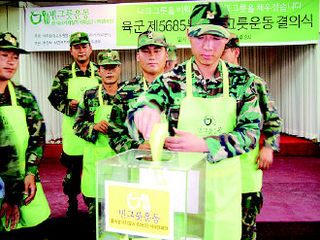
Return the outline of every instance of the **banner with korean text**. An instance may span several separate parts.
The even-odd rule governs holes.
[[[121,49],[136,49],[137,38],[140,33],[149,30],[163,32],[169,42],[175,44],[179,47],[189,47],[189,43],[186,37],[186,31],[189,24],[189,17],[193,7],[202,1],[181,1],[177,2],[138,3],[132,4],[111,4],[31,8],[26,8],[26,49],[30,51],[46,51],[69,50],[69,34],[78,31],[83,31],[88,33],[94,49],[104,49],[108,48]],[[319,1],[313,0],[264,0],[240,1],[220,0],[219,3],[226,6],[230,12],[229,30],[238,35],[242,46],[284,45],[317,43],[319,39]]]

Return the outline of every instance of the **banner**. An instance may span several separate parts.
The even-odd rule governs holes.
[[[69,42],[70,34],[80,31],[89,33],[90,41],[94,49],[116,48],[116,5],[85,5],[83,6],[67,6],[53,7],[31,8],[26,8],[26,16],[25,47],[30,51],[62,51],[69,50]]]
[[[78,31],[83,31],[88,33],[94,49],[104,49],[108,48],[121,49],[135,49],[138,35],[147,30],[163,32],[169,42],[175,44],[179,47],[189,47],[189,43],[186,37],[186,32],[189,25],[189,17],[193,7],[202,1],[185,1],[179,2],[138,3],[134,4],[112,4],[34,8],[26,8],[26,49],[30,51],[36,51],[69,50],[69,34]],[[280,0],[232,1],[217,1],[228,8],[230,16],[229,30],[238,35],[242,46],[267,45],[306,44],[315,43],[319,40],[319,1],[313,0]]]

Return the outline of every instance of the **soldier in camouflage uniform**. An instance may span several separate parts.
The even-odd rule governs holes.
[[[77,196],[80,192],[80,186],[83,155],[83,146],[85,141],[73,135],[73,128],[75,114],[76,114],[79,102],[84,90],[97,86],[102,81],[97,72],[98,68],[96,64],[90,61],[90,56],[92,52],[92,48],[87,34],[82,32],[77,32],[70,35],[70,53],[74,59],[74,63],[65,67],[58,71],[53,82],[51,92],[48,98],[54,108],[63,114],[63,151],[61,155],[60,161],[67,169],[65,178],[63,182],[63,191],[69,197],[68,204],[67,217],[72,217],[76,216],[78,208]],[[71,82],[74,83],[71,90],[70,86]],[[80,82],[85,85],[80,87]],[[77,87],[77,81],[79,86]]]
[[[151,85],[148,92],[140,97],[137,104],[129,111],[127,121],[129,132],[134,139],[138,139],[141,134],[145,140],[149,139],[154,124],[161,121],[161,115],[167,116],[170,137],[165,138],[165,147],[171,151],[194,152],[208,152],[208,161],[207,168],[212,169],[217,164],[223,163],[225,158],[229,162],[241,154],[246,153],[254,149],[259,140],[261,115],[257,97],[257,92],[255,84],[255,77],[245,68],[219,60],[231,33],[227,30],[228,22],[228,15],[227,10],[222,8],[218,3],[209,2],[195,6],[190,17],[190,26],[187,31],[193,57],[170,71],[158,77]],[[233,213],[227,211],[228,206],[215,210],[211,205],[215,202],[207,199],[206,210],[209,216],[221,213],[228,215],[224,218],[229,220],[237,235],[226,239],[235,239],[241,236],[239,225],[242,216],[235,212],[236,222],[231,223]],[[229,185],[230,188],[221,190],[231,192],[236,191],[237,203],[241,198],[241,185],[236,189]],[[223,235],[231,233],[225,231],[218,233],[218,239],[224,239]],[[207,239],[211,239],[210,226],[206,226]],[[208,115],[203,118],[196,116],[202,111]],[[229,93],[225,95],[224,85],[228,86]],[[213,221],[209,218],[205,221],[206,225]],[[188,107],[186,103],[190,100],[194,101]],[[219,223],[213,222],[212,229]],[[221,185],[215,185],[211,189],[217,188]],[[229,81],[225,81],[228,72]],[[240,179],[240,167],[237,173]],[[207,185],[214,184],[207,180]],[[221,101],[228,98],[228,102]],[[227,129],[225,132],[218,129]],[[219,204],[223,206],[224,200]],[[237,161],[234,166],[239,166]],[[215,132],[219,134],[210,134]]]
[[[100,134],[106,135],[108,127],[108,114],[110,117],[110,111],[113,104],[113,99],[118,89],[118,82],[121,71],[121,65],[118,51],[107,50],[98,54],[98,63],[99,67],[98,72],[102,80],[102,84],[95,88],[87,90],[83,96],[83,98],[79,105],[75,120],[74,128],[76,135],[88,141],[87,148],[84,153],[83,168],[81,187],[85,202],[88,207],[89,216],[92,221],[92,226],[95,231],[95,215],[96,211],[95,194],[95,182],[94,180],[90,181],[91,176],[95,179],[94,164],[95,162],[106,158],[110,156],[108,153],[108,141],[102,143],[97,143],[98,137],[101,138]],[[100,111],[104,107],[109,107],[109,111],[107,110],[106,115],[104,119],[98,119],[97,111],[100,106]],[[93,152],[98,151],[97,147],[104,152],[102,156],[95,156]],[[99,96],[102,96],[102,104],[100,101]],[[111,154],[115,154],[113,150],[110,150]]]
[[[168,56],[169,54],[168,59],[166,63],[165,72],[167,72],[171,70],[175,67],[177,66],[178,62],[177,49],[175,45],[173,44],[167,44]]]
[[[6,224],[8,227],[11,220],[11,229],[15,228],[19,221],[20,215],[19,207],[30,204],[39,193],[36,183],[40,182],[39,175],[39,164],[42,157],[45,140],[45,123],[36,100],[32,93],[22,85],[14,84],[11,80],[18,68],[19,64],[19,54],[28,53],[19,47],[19,44],[15,36],[8,32],[0,33],[0,153],[1,157],[0,170],[0,175],[5,183],[5,195],[2,201],[0,216],[6,215]],[[16,129],[21,129],[20,126],[25,124],[26,127],[23,133]],[[25,139],[22,147],[26,150],[21,150],[21,139]],[[9,119],[15,121],[9,123]],[[18,140],[14,137],[18,134]],[[24,195],[28,196],[24,199]],[[19,109],[19,114],[16,113]]]
[[[263,123],[261,126],[261,130],[265,137],[263,140],[263,146],[260,150],[258,157],[256,160],[259,169],[266,170],[270,167],[273,161],[273,151],[279,151],[280,130],[282,121],[275,106],[274,102],[271,98],[267,84],[263,79],[252,74],[257,88],[259,103],[262,115]],[[242,193],[242,238],[243,240],[256,239],[256,216],[261,210],[263,203],[263,197],[261,191],[257,192]],[[239,38],[232,33],[221,58],[235,65],[239,66],[239,59],[240,53]]]
[[[147,31],[140,34],[138,38],[138,49],[136,57],[142,71],[142,75],[134,77],[133,79],[126,81],[122,87],[118,91],[115,97],[113,109],[112,109],[108,131],[110,146],[118,153],[134,148],[149,148],[149,144],[144,142],[143,140],[139,141],[133,140],[128,134],[127,128],[124,124],[129,108],[133,106],[140,95],[148,89],[152,81],[161,74],[163,73],[168,55],[166,48],[166,39],[162,33]]]
[[[128,116],[128,124],[131,135],[137,139],[140,131],[145,139],[149,139],[150,133],[155,120],[160,120],[160,113],[162,112],[168,117],[169,123],[169,130],[171,135],[178,134],[187,135],[184,137],[169,137],[166,141],[166,145],[170,150],[211,152],[211,157],[210,161],[214,162],[219,161],[227,157],[238,155],[245,152],[254,147],[259,138],[260,114],[254,81],[254,76],[246,69],[242,67],[237,67],[225,62],[229,72],[230,84],[230,95],[237,100],[237,125],[232,132],[218,136],[210,136],[203,138],[194,137],[194,140],[188,145],[188,140],[189,134],[183,133],[177,129],[181,99],[186,96],[186,61],[172,70],[159,76],[152,84],[147,93],[141,96],[134,108],[129,111]],[[194,32],[190,26],[188,33],[188,37],[191,43],[191,49],[194,56],[192,57],[193,95],[198,97],[207,98],[213,98],[221,96],[222,92],[222,70],[220,58],[230,35],[227,29],[212,30],[210,27],[198,24]],[[184,146],[177,144],[173,144],[172,141],[186,142]],[[210,48],[206,52],[200,48],[206,44],[210,45],[203,48]],[[141,120],[138,127],[135,123],[137,119]],[[199,145],[194,144],[197,138]]]

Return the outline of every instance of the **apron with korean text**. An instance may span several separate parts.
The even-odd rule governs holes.
[[[206,162],[206,211],[204,240],[231,240],[240,239],[241,235],[241,175],[239,157],[231,157],[215,163]],[[178,130],[187,131],[201,137],[205,137],[213,135],[218,135],[231,132],[236,125],[236,100],[229,96],[229,84],[228,71],[225,63],[221,61],[223,73],[223,96],[214,98],[201,98],[192,96],[192,71],[191,69],[192,59],[187,62],[186,71],[186,96],[181,102],[178,124]]]
[[[75,135],[73,128],[74,123],[75,119],[75,115],[71,116],[64,115],[63,116],[63,124],[62,128],[63,138],[63,150],[66,154],[71,155],[83,155],[83,151],[85,143],[85,140]],[[75,70],[75,61],[72,65],[72,78],[68,80],[68,92],[67,99],[74,99],[80,101],[85,91],[92,88],[96,87],[99,83],[97,78],[95,77],[93,64],[94,63],[90,62],[90,68],[91,74],[90,78],[86,77],[77,77]]]
[[[85,147],[83,161],[83,169],[81,181],[81,190],[84,196],[89,197],[96,197],[96,178],[95,163],[101,160],[103,160],[116,154],[113,149],[109,145],[109,140],[108,135],[104,135],[104,134],[98,131],[98,137],[95,143],[87,142]],[[102,85],[100,85],[98,90],[99,106],[96,111],[94,117],[94,124],[98,123],[103,120],[109,122],[112,105],[104,105],[102,95]]]
[[[16,168],[20,176],[25,176],[25,159],[27,147],[28,147],[29,133],[27,125],[25,112],[23,108],[17,105],[16,95],[12,83],[8,80],[8,86],[10,94],[11,100],[11,106],[0,106],[0,115],[6,132],[14,145],[17,152],[18,157],[18,161],[13,165],[9,165],[9,168],[12,167]],[[36,182],[37,191],[34,199],[26,206],[22,206],[20,209],[20,220],[16,227],[16,229],[24,227],[31,227],[35,226],[39,224],[48,218],[50,214],[50,209],[46,198],[40,182]],[[3,225],[5,222],[5,216],[1,218]],[[10,227],[5,230],[10,230]]]

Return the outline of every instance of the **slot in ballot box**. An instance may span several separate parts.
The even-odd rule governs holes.
[[[205,186],[206,172],[205,174],[206,155],[199,153],[182,153],[163,151],[162,156],[162,161],[151,161],[151,152],[147,150],[140,150],[134,149],[111,157],[96,164],[97,180],[97,239],[162,239],[193,240],[204,239],[205,199]]]

